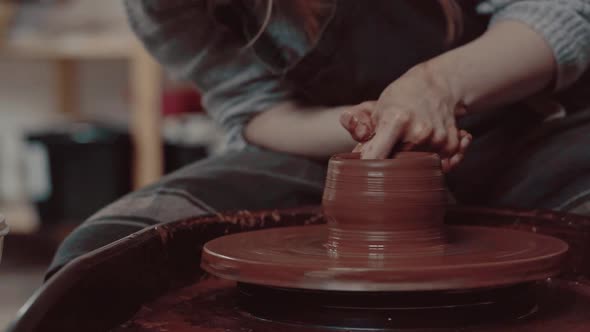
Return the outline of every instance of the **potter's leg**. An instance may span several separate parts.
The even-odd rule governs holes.
[[[219,211],[247,209],[251,210],[292,207],[300,205],[319,204],[321,197],[325,172],[325,165],[319,163],[288,155],[250,148],[246,151],[229,153],[198,162],[173,173],[155,184],[126,196],[97,213],[74,231],[60,246],[49,269],[48,276],[52,275],[63,265],[77,257],[154,224],[173,221],[195,216],[213,214]]]
[[[534,122],[520,123],[518,130],[501,132],[490,132],[487,143],[474,146],[474,151],[470,151],[466,167],[458,169],[451,180],[466,193],[477,193],[474,203],[487,205],[533,209],[548,209],[566,211],[590,215],[590,118],[590,112],[580,112],[566,118],[544,123]],[[461,184],[463,176],[466,180]]]

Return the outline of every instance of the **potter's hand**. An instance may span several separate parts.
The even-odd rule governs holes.
[[[363,143],[371,139],[375,133],[375,124],[373,120],[373,115],[377,101],[368,101],[357,105],[351,106],[341,114],[340,119],[341,124],[350,134],[355,141]]]
[[[412,69],[386,88],[376,103],[364,103],[352,111],[342,115],[341,122],[356,140],[364,144],[358,148],[363,159],[379,159],[386,158],[393,152],[401,150],[428,150],[439,154],[443,160],[443,169],[447,171],[453,168],[461,161],[466,150],[471,141],[471,135],[464,131],[457,129],[455,118],[463,114],[465,110],[456,100],[445,86],[445,82],[431,74],[426,66],[421,65]],[[371,133],[363,135],[366,131],[365,125],[375,129],[368,131],[374,133],[373,138]]]

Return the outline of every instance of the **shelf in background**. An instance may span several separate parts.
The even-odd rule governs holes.
[[[132,95],[130,108],[132,113],[130,128],[135,146],[135,162],[134,171],[136,188],[142,187],[159,179],[163,173],[162,138],[154,133],[160,130],[162,82],[162,74],[159,66],[129,32],[122,31],[118,35],[112,32],[99,34],[81,33],[58,38],[20,37],[6,40],[0,43],[0,59],[53,61],[56,66],[56,82],[55,87],[57,95],[56,109],[74,118],[77,116],[79,92],[77,62],[85,60],[125,60],[129,62],[129,72]]]
[[[110,35],[89,35],[85,34],[54,39],[32,38],[23,38],[11,40],[7,40],[0,44],[0,57],[5,57],[19,59],[42,59],[40,60],[78,59],[82,60],[87,59],[91,60],[110,59],[127,59],[133,56],[135,41],[131,36],[114,37]]]

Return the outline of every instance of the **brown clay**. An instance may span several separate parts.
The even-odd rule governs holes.
[[[335,156],[330,161],[322,206],[329,225],[272,229],[223,237],[207,243],[203,251],[202,266],[205,270],[220,277],[247,283],[281,287],[326,290],[365,291],[400,291],[469,289],[500,286],[543,279],[558,273],[561,262],[567,250],[567,244],[560,240],[546,236],[510,230],[481,227],[445,227],[443,223],[447,196],[439,159],[435,154],[411,152],[397,154],[394,159],[361,161],[355,153]]]
[[[440,251],[446,242],[443,221],[447,197],[440,165],[440,160],[436,155],[425,153],[401,153],[397,158],[369,162],[359,159],[357,154],[334,156],[330,161],[323,199],[323,208],[328,224],[328,236],[327,247],[333,252],[355,254],[398,254],[404,252],[426,251],[431,250]]]

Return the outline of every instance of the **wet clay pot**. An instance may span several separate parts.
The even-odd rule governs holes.
[[[395,159],[375,160],[360,160],[358,154],[344,154],[333,157],[329,165],[323,200],[323,211],[328,223],[328,236],[327,245],[330,250],[349,254],[398,253],[431,250],[442,250],[447,240],[443,223],[447,202],[447,193],[438,155],[429,153],[410,152],[398,154]]]

